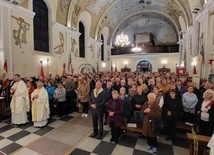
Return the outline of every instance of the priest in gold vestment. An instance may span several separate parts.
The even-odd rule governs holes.
[[[34,123],[34,127],[41,127],[45,126],[48,122],[48,119],[50,114],[49,103],[48,94],[46,90],[43,86],[43,83],[39,81],[38,83],[37,81],[37,89],[35,89],[31,95],[32,105],[32,120]]]
[[[12,99],[10,105],[12,117],[12,124],[18,125],[22,124],[26,124],[24,123],[28,122],[27,115],[27,113],[30,109],[29,99],[28,90],[26,85],[21,79],[19,74],[15,74],[13,78],[14,78],[15,84],[11,87],[10,91],[13,96],[12,95]]]

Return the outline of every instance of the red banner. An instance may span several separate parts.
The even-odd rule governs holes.
[[[9,82],[7,70],[7,62],[6,58],[4,63],[3,70],[3,77],[2,88],[4,89],[8,86]]]

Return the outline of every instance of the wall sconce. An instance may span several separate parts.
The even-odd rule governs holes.
[[[168,61],[166,60],[162,60],[162,64],[164,65],[168,63]]]
[[[165,68],[165,65],[169,62],[166,60],[162,60],[161,64],[162,63],[163,64],[163,68]]]
[[[111,66],[114,68],[117,66],[114,64]]]
[[[40,60],[40,64],[44,66],[48,66],[49,60],[49,59],[45,60]]]
[[[128,61],[125,61],[123,62],[125,66],[126,65],[128,64]]]
[[[69,30],[73,31],[77,31],[77,28],[73,27],[68,27]]]
[[[180,67],[184,67],[184,62],[183,60],[180,66]]]
[[[102,63],[102,67],[105,68],[106,67],[106,63]]]
[[[193,62],[191,64],[193,67],[193,74],[197,74],[196,67],[196,61],[194,59]]]
[[[192,66],[196,66],[196,62],[192,62],[191,64]]]

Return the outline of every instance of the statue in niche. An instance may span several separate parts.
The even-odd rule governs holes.
[[[62,13],[63,12],[63,8],[66,9],[68,9],[69,8],[70,0],[62,0],[59,2],[59,6]]]
[[[18,18],[14,16],[12,16],[10,17],[14,18],[19,26],[18,30],[15,30],[14,28],[13,33],[13,37],[15,41],[15,44],[21,48],[23,47],[21,45],[22,43],[27,44],[27,31],[30,30],[30,24],[24,21],[24,19],[20,17]]]
[[[76,47],[76,51],[74,53],[74,57],[79,57],[78,50]]]
[[[99,59],[101,54],[101,50],[99,46],[98,48],[97,55],[97,59]]]
[[[93,55],[94,51],[94,48],[92,43],[89,47],[88,45],[88,47],[90,50],[92,54],[92,59],[94,59],[94,53]]]
[[[61,56],[63,52],[64,54],[64,37],[62,33],[63,32],[59,32],[59,34],[60,44],[53,49],[56,51],[53,51],[57,54],[61,54]],[[56,50],[57,49],[59,50]]]
[[[72,47],[71,48],[71,52],[74,53],[75,47],[75,45],[78,45],[75,39],[71,38],[71,43]]]

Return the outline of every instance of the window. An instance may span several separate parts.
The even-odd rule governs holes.
[[[35,13],[34,20],[33,25],[34,23],[34,50],[39,51],[45,52],[49,52],[49,40],[48,23],[48,9],[44,1],[42,0],[33,0],[33,10]]]
[[[103,44],[101,46],[101,60],[104,61],[104,39],[103,35],[101,35],[101,39]]]
[[[79,31],[81,34],[79,40],[79,57],[85,58],[85,30],[84,26],[82,22],[79,22]]]

